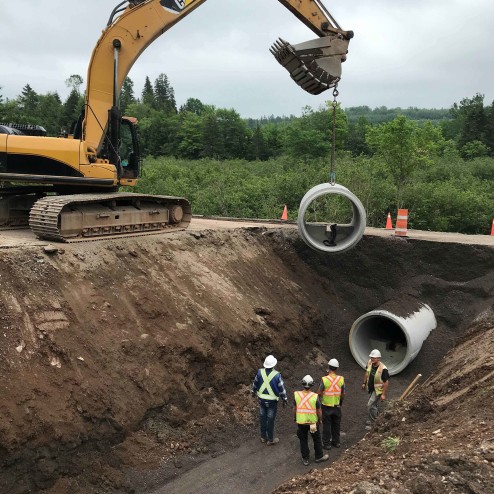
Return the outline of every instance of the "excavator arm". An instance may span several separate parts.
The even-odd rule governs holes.
[[[82,125],[82,140],[86,142],[88,152],[93,155],[99,155],[107,135],[110,141],[117,139],[119,121],[118,100],[122,84],[138,57],[154,40],[173,26],[194,10],[203,4],[206,0],[125,0],[116,6],[110,17],[107,25],[96,45],[88,69],[85,113]],[[297,45],[292,45],[280,39],[271,47],[271,51],[276,58],[288,71],[297,84],[312,94],[317,94],[333,86],[339,81],[341,73],[341,62],[345,60],[349,41],[354,34],[350,31],[343,31],[325,8],[320,0],[280,0],[278,1],[320,37],[318,39]]]

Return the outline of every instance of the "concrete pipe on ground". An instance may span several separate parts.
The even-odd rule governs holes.
[[[314,187],[307,192],[301,201],[298,213],[298,226],[300,234],[305,243],[315,250],[326,253],[336,253],[345,251],[355,246],[363,236],[366,224],[366,212],[360,200],[351,192],[343,186],[336,184],[324,183]],[[306,222],[305,217],[309,206],[317,199],[325,195],[335,195],[343,197],[350,202],[352,213],[352,218],[349,224],[345,224],[314,222]]]
[[[437,325],[434,313],[430,307],[411,297],[403,297],[399,300],[390,301],[377,309],[360,316],[353,324],[349,335],[349,342],[351,353],[359,365],[365,369],[369,359],[369,354],[372,349],[378,349],[381,353],[383,362],[388,368],[390,375],[397,374],[406,368],[418,354],[424,342],[432,331]]]

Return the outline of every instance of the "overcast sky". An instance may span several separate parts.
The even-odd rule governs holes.
[[[331,0],[324,3],[343,29],[353,30],[356,36],[350,43],[348,59],[344,64],[339,99],[343,107],[364,105],[368,106],[446,108],[466,97],[472,97],[477,93],[485,95],[484,103],[489,106],[494,98],[494,52],[491,39],[494,22],[494,0]],[[279,36],[294,44],[315,38],[314,34],[276,0],[210,0],[158,39],[143,53],[130,72],[136,95],[140,95],[146,75],[153,81],[161,73],[168,75],[179,106],[192,96],[220,108],[235,108],[243,117],[300,114],[305,105],[317,108],[332,97],[329,90],[315,97],[299,88],[269,52],[269,47]],[[86,80],[87,65],[96,42],[118,0],[0,0],[0,23],[2,35],[2,55],[0,59],[0,93],[5,98],[16,98],[27,83],[38,93],[57,91],[64,100],[69,92],[64,83],[71,74],[79,74]]]

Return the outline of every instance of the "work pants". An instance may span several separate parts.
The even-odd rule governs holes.
[[[335,445],[340,443],[341,415],[341,410],[340,406],[330,406],[322,405],[323,431],[323,437],[322,439],[324,446],[330,446],[331,444]]]
[[[259,399],[259,407],[260,431],[261,437],[269,441],[273,441],[274,437],[274,429],[275,421],[277,410],[278,401],[274,400],[265,400]]]
[[[379,412],[378,406],[381,400],[381,395],[377,395],[374,390],[370,395],[367,406],[369,419],[372,423],[376,420]]]
[[[322,447],[322,443],[319,425],[318,423],[317,427],[317,431],[314,433],[310,433],[310,424],[297,424],[298,426],[297,435],[300,441],[301,455],[304,460],[309,460],[310,456],[310,452],[309,448],[308,439],[309,434],[311,435],[313,443],[315,454],[315,460],[323,457],[324,453]]]

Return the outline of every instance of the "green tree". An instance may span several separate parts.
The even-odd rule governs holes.
[[[442,135],[439,128],[431,137],[432,127],[422,128],[415,123],[410,121],[404,116],[399,116],[390,122],[369,128],[366,135],[366,141],[369,146],[385,164],[393,180],[396,192],[396,207],[400,209],[403,205],[403,195],[405,189],[411,181],[414,170],[430,162],[431,157],[436,154],[441,146],[438,142],[442,140]]]
[[[195,113],[193,114],[199,115],[199,116],[203,114],[205,107],[205,106],[199,99],[193,98],[189,98],[185,103],[185,104],[181,106],[179,110],[181,113],[186,112]]]
[[[457,145],[461,155],[465,144],[475,141],[485,142],[485,134],[487,122],[483,102],[485,96],[478,94],[471,98],[464,98],[459,105],[455,103],[452,108],[451,113],[456,122],[456,126],[458,130],[457,139]]]
[[[141,102],[146,105],[147,105],[152,108],[155,108],[155,97],[153,87],[150,80],[148,76],[146,76],[144,86],[141,95]]]
[[[154,85],[154,100],[155,108],[166,113],[177,113],[174,91],[170,84],[167,76],[162,73],[156,79]]]
[[[133,104],[136,103],[136,99],[134,95],[134,88],[133,90],[134,85],[133,81],[127,76],[123,81],[119,99],[120,103],[120,107],[122,114],[126,114],[128,107]]]
[[[68,131],[68,132],[72,132],[75,124],[79,117],[84,104],[84,99],[77,90],[78,89],[73,88],[70,93],[63,105],[62,115],[61,116],[60,127]]]
[[[199,159],[202,156],[204,156],[203,122],[201,116],[193,112],[186,111],[182,111],[179,113],[180,123],[177,135],[177,156],[188,159],[195,160]]]
[[[66,86],[70,88],[79,94],[80,94],[80,88],[82,85],[84,81],[82,77],[81,76],[77,74],[72,74],[65,82]]]
[[[39,96],[39,105],[38,109],[39,113],[38,118],[38,123],[46,129],[49,136],[57,136],[60,132],[60,122],[63,110],[63,104],[57,92]]]
[[[358,156],[362,154],[367,155],[371,155],[370,150],[368,145],[366,141],[366,135],[367,129],[370,124],[365,116],[360,116],[355,123],[350,122],[348,126],[348,132],[345,143],[345,149],[350,151],[354,156]]]
[[[18,98],[19,105],[22,110],[23,114],[25,120],[33,123],[37,116],[38,110],[39,101],[39,97],[37,93],[33,90],[29,84],[26,84],[22,90],[21,94]]]

